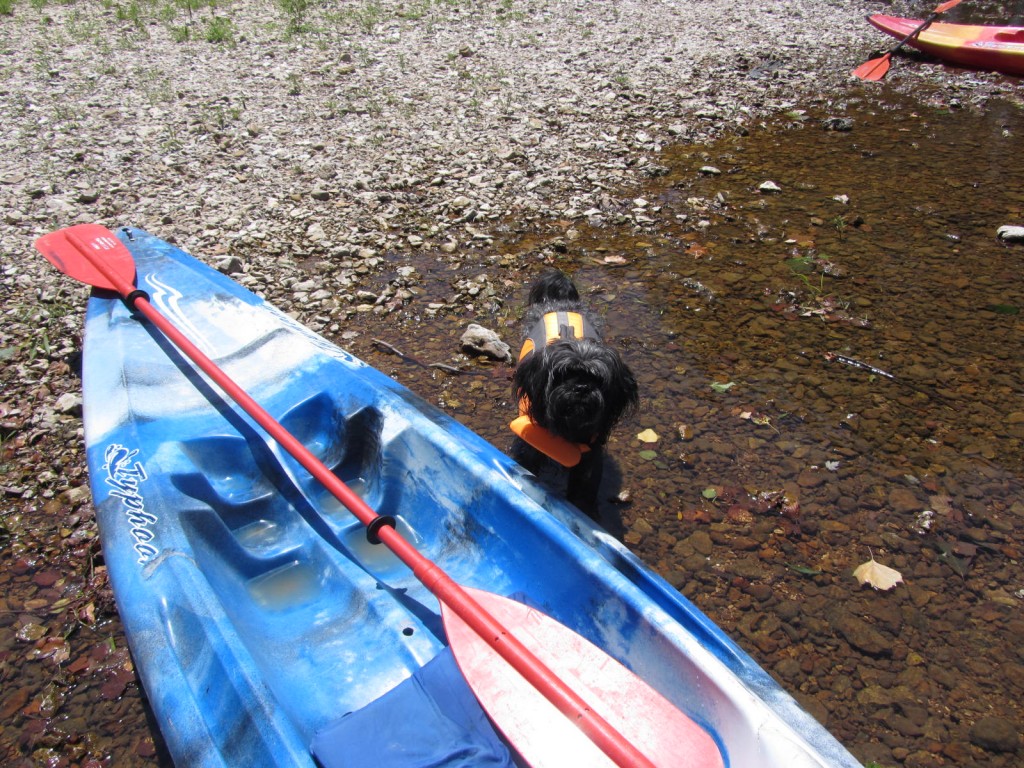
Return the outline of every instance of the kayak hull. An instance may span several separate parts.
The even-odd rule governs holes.
[[[982,25],[971,25],[934,22],[905,44],[949,63],[969,68],[994,71],[1012,75],[1024,76],[1024,28],[1018,27]],[[921,24],[923,20],[903,18],[877,14],[868,17],[868,21],[879,30],[902,41]]]
[[[393,554],[367,540],[364,527],[146,322],[111,293],[96,290],[87,308],[83,378],[85,431],[91,484],[105,559],[136,667],[167,745],[180,766],[305,766],[324,765],[384,767],[423,764],[404,750],[438,740],[450,720],[426,704],[411,718],[392,700],[396,690],[438,674],[448,645],[437,601]],[[460,584],[515,598],[565,625],[637,674],[712,736],[728,766],[845,767],[860,764],[708,618],[590,519],[544,490],[531,475],[489,444],[397,383],[294,321],[236,283],[164,241],[127,227],[116,233],[135,258],[138,285],[153,305],[375,510],[395,517],[398,531]],[[484,757],[458,765],[499,765]]]

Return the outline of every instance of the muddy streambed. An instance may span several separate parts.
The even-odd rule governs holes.
[[[403,311],[385,316],[359,315],[327,334],[505,449],[514,412],[507,367],[468,358],[457,347],[468,321],[491,327],[514,345],[527,282],[549,264],[570,271],[640,379],[643,411],[614,435],[601,508],[606,524],[743,646],[861,759],[885,766],[1008,766],[1017,764],[1024,689],[1021,550],[1024,533],[1024,386],[1021,382],[1024,247],[997,238],[999,226],[1024,223],[1024,120],[1016,107],[991,105],[980,115],[937,100],[910,104],[891,94],[885,107],[868,98],[793,112],[710,147],[674,147],[658,159],[664,173],[626,198],[612,189],[598,214],[564,220],[509,222],[475,252],[396,254],[391,278],[411,263],[419,276],[417,297]],[[169,763],[148,720],[111,606],[75,603],[61,592],[56,565],[23,564],[0,578],[19,619],[5,615],[3,632],[23,632],[6,660],[2,729],[10,763],[61,765]],[[48,635],[46,614],[60,598],[70,601],[56,610],[98,611],[105,621],[87,622],[63,639]],[[851,571],[871,557],[901,572],[904,582],[886,593],[858,584]],[[39,518],[10,533],[21,537],[71,536]],[[463,370],[460,376],[428,365],[437,362]]]

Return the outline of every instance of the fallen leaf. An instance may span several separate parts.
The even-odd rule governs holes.
[[[853,571],[853,575],[860,584],[870,584],[874,589],[885,591],[893,588],[898,583],[903,582],[902,575],[898,571],[875,561],[872,555],[870,560],[860,565]]]
[[[734,386],[735,386],[735,382],[729,382],[725,383],[719,382],[714,382],[709,386],[715,391],[719,393],[725,393]]]
[[[954,545],[942,540],[938,540],[934,543],[936,547],[941,553],[938,558],[949,565],[961,578],[965,578],[970,568],[972,562],[973,556],[957,556],[965,554],[958,551],[958,545]]]
[[[964,522],[963,513],[954,507],[952,498],[947,495],[933,495],[928,498],[932,511],[949,519],[954,522]]]
[[[711,519],[706,509],[699,508],[693,508],[677,513],[678,519],[692,522],[703,523],[710,523]]]
[[[658,456],[657,452],[652,450],[645,450],[640,452],[639,453],[639,457],[643,459],[648,461],[653,460]]]
[[[702,493],[703,498],[710,500],[714,500],[718,497],[718,493],[716,488],[712,487],[708,487],[703,490]]]
[[[968,542],[958,542],[953,545],[953,552],[958,556],[970,558],[976,556],[978,552],[978,546]]]
[[[636,436],[638,440],[647,443],[655,443],[659,440],[659,436],[651,429],[645,429]]]
[[[726,511],[725,516],[728,522],[739,525],[748,526],[754,522],[754,516],[750,510],[739,504],[730,506]]]

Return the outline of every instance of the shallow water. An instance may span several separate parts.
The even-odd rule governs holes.
[[[605,515],[621,516],[626,543],[709,613],[861,757],[889,764],[918,752],[964,765],[1010,765],[1010,759],[972,745],[969,729],[983,714],[995,712],[1019,723],[1024,670],[1019,642],[1024,578],[1019,569],[1024,511],[1024,387],[1021,383],[1024,246],[998,240],[999,226],[1024,223],[1024,121],[1017,106],[994,106],[981,116],[935,100],[915,105],[890,96],[890,107],[859,99],[780,117],[778,122],[709,147],[677,147],[658,160],[670,170],[620,207],[621,223],[593,226],[577,221],[551,222],[527,232],[510,225],[498,250],[570,270],[637,375],[643,392],[642,414],[619,430],[609,447],[622,481],[603,495],[628,491],[628,504],[605,503]],[[505,449],[514,409],[501,367],[475,377],[452,377],[390,358],[363,337],[353,342],[358,354],[389,371]],[[422,362],[458,362],[452,351],[465,320],[496,327],[514,347],[527,275],[502,309],[407,324],[406,334],[389,328],[387,341]],[[872,556],[901,572],[906,584],[887,594],[857,585],[851,570]],[[432,301],[444,301],[455,272],[425,257],[417,267],[435,280]],[[825,130],[824,119],[852,118],[852,131]],[[501,286],[501,266],[477,267]],[[660,436],[653,445],[635,438],[646,427]],[[457,270],[461,278],[473,274],[468,255]],[[865,627],[878,632],[871,643],[856,633]],[[780,192],[758,189],[771,180]]]

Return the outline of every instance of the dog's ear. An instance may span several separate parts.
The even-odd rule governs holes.
[[[528,413],[535,422],[540,423],[545,422],[548,378],[544,363],[543,350],[537,350],[518,363],[513,372],[513,393],[518,403],[525,399],[528,406]]]

